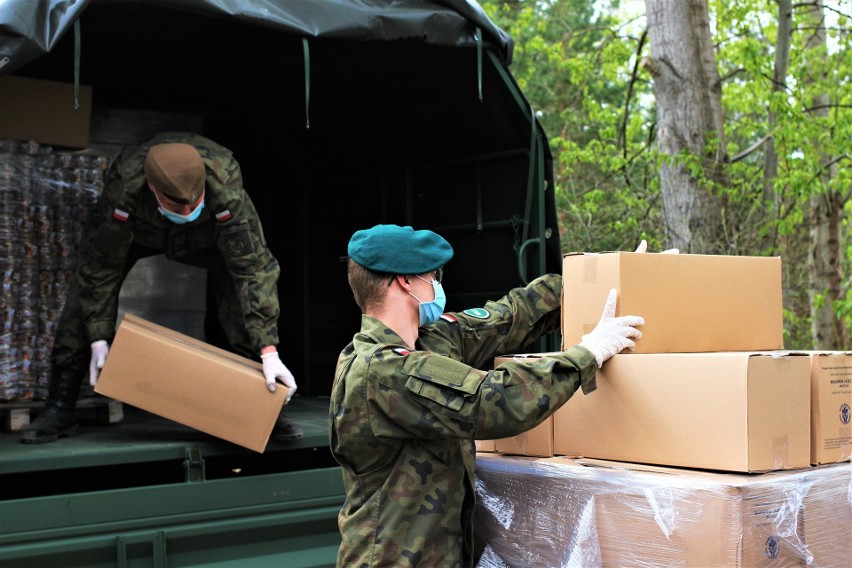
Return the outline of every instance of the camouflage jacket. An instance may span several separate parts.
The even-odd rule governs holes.
[[[491,370],[495,356],[517,352],[560,325],[561,276],[548,274],[481,308],[445,314],[434,324],[421,328],[415,351],[409,349],[392,329],[364,314],[361,329],[339,356],[330,404],[330,447],[342,470],[347,497],[338,518],[342,540],[337,559],[338,566],[347,568],[385,566],[470,566],[473,562],[473,527],[475,456],[474,440],[507,437],[533,428],[566,402],[580,386],[587,393],[595,389],[596,360],[587,350],[575,346],[557,355],[532,362],[509,361]]]
[[[280,271],[279,264],[268,248],[255,207],[243,187],[239,165],[229,150],[199,135],[184,133],[161,133],[140,146],[125,148],[112,164],[106,174],[104,191],[101,195],[81,249],[77,276],[80,280],[80,300],[84,316],[84,323],[90,340],[105,339],[111,340],[114,334],[120,288],[126,275],[126,259],[132,243],[163,252],[169,259],[203,265],[206,254],[220,254],[233,280],[248,333],[255,348],[278,343],[278,326],[279,308],[277,286]],[[182,142],[196,146],[206,166],[205,206],[197,220],[180,226],[170,222],[159,213],[155,197],[147,186],[143,166],[148,148],[162,142]]]

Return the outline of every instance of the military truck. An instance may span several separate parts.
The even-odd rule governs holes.
[[[124,404],[122,418],[112,424],[97,423],[97,407],[77,437],[37,446],[19,445],[17,433],[7,427],[0,435],[0,562],[4,566],[332,566],[339,540],[335,518],[345,496],[339,472],[328,450],[327,405],[337,355],[358,329],[360,315],[349,290],[341,260],[352,232],[383,222],[436,230],[449,240],[457,252],[445,272],[449,311],[478,306],[545,272],[560,272],[561,256],[548,140],[511,72],[513,42],[473,1],[233,0],[65,1],[0,3],[0,75],[62,82],[92,89],[92,144],[119,144],[154,129],[188,129],[202,133],[233,150],[242,167],[245,184],[260,213],[271,248],[281,264],[281,353],[301,386],[287,413],[305,428],[305,437],[288,443],[271,441],[263,453],[253,452]],[[559,348],[554,336],[529,346],[531,352]]]

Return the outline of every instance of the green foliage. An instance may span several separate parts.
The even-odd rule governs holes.
[[[852,284],[848,275],[852,262],[852,238],[849,230],[852,190],[852,44],[850,4],[844,0],[825,0],[829,49],[806,49],[806,42],[814,27],[805,17],[808,3],[795,3],[788,72],[783,91],[772,90],[779,17],[775,0],[709,0],[708,6],[722,88],[728,158],[739,158],[724,165],[724,183],[712,184],[705,169],[717,141],[706,140],[705,156],[680,155],[676,159],[705,189],[718,195],[723,202],[721,243],[714,248],[731,254],[782,255],[784,271],[785,334],[789,348],[808,348],[811,342],[807,271],[810,199],[833,192],[846,201],[843,223],[842,296],[833,306],[852,334]],[[643,14],[626,14],[617,3],[586,0],[532,0],[504,2],[489,0],[481,4],[486,13],[516,40],[512,71],[538,114],[551,143],[563,250],[631,250],[642,238],[649,240],[649,251],[665,248],[658,175],[661,158],[654,147],[656,124],[651,76],[636,67],[639,60],[649,55]],[[755,144],[771,134],[778,160],[777,175],[768,181],[763,173],[766,144]],[[766,184],[771,198],[763,197]],[[833,176],[825,175],[830,164]]]

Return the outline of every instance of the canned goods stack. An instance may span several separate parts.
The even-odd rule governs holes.
[[[107,157],[85,153],[63,153],[36,143],[0,139],[0,307],[3,315],[0,337],[0,401],[39,400],[46,398],[50,371],[50,355],[54,342],[56,328],[73,272],[84,226],[102,188],[104,171],[109,163]]]

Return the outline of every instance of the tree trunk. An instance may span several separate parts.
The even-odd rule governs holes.
[[[773,79],[771,90],[773,95],[786,92],[786,79],[788,71],[791,40],[792,16],[792,0],[777,0],[778,6],[778,26],[775,47],[775,57]],[[778,211],[777,202],[778,198],[773,186],[777,174],[778,160],[776,152],[774,138],[772,134],[777,122],[775,111],[771,108],[768,113],[768,130],[769,138],[765,146],[764,163],[764,202],[770,215]],[[772,96],[769,103],[771,107],[772,101]]]
[[[678,248],[683,252],[711,253],[720,251],[720,205],[712,190],[712,183],[724,183],[722,167],[727,160],[724,134],[720,79],[716,66],[706,0],[645,0],[650,41],[651,59],[643,63],[652,75],[656,103],[660,151],[669,158],[660,165],[660,185],[667,246]],[[690,156],[690,165],[680,159],[684,154]],[[708,153],[708,142],[716,142]]]
[[[809,257],[810,301],[812,322],[812,335],[815,349],[846,349],[846,332],[843,320],[837,316],[834,303],[841,299],[842,277],[841,271],[842,249],[841,235],[844,203],[839,193],[831,189],[830,181],[836,174],[836,162],[820,151],[820,139],[814,139],[814,150],[820,152],[819,160],[820,164],[829,164],[819,175],[817,187],[810,200],[810,227],[811,253]],[[817,0],[805,8],[804,19],[809,35],[805,43],[807,69],[812,69],[814,65],[807,65],[808,61],[826,60],[827,51],[823,4],[822,0]],[[827,94],[819,92],[813,99],[813,114],[817,117],[827,117],[829,112],[829,99]],[[822,77],[815,77],[806,71],[803,79],[809,83],[818,83]]]

